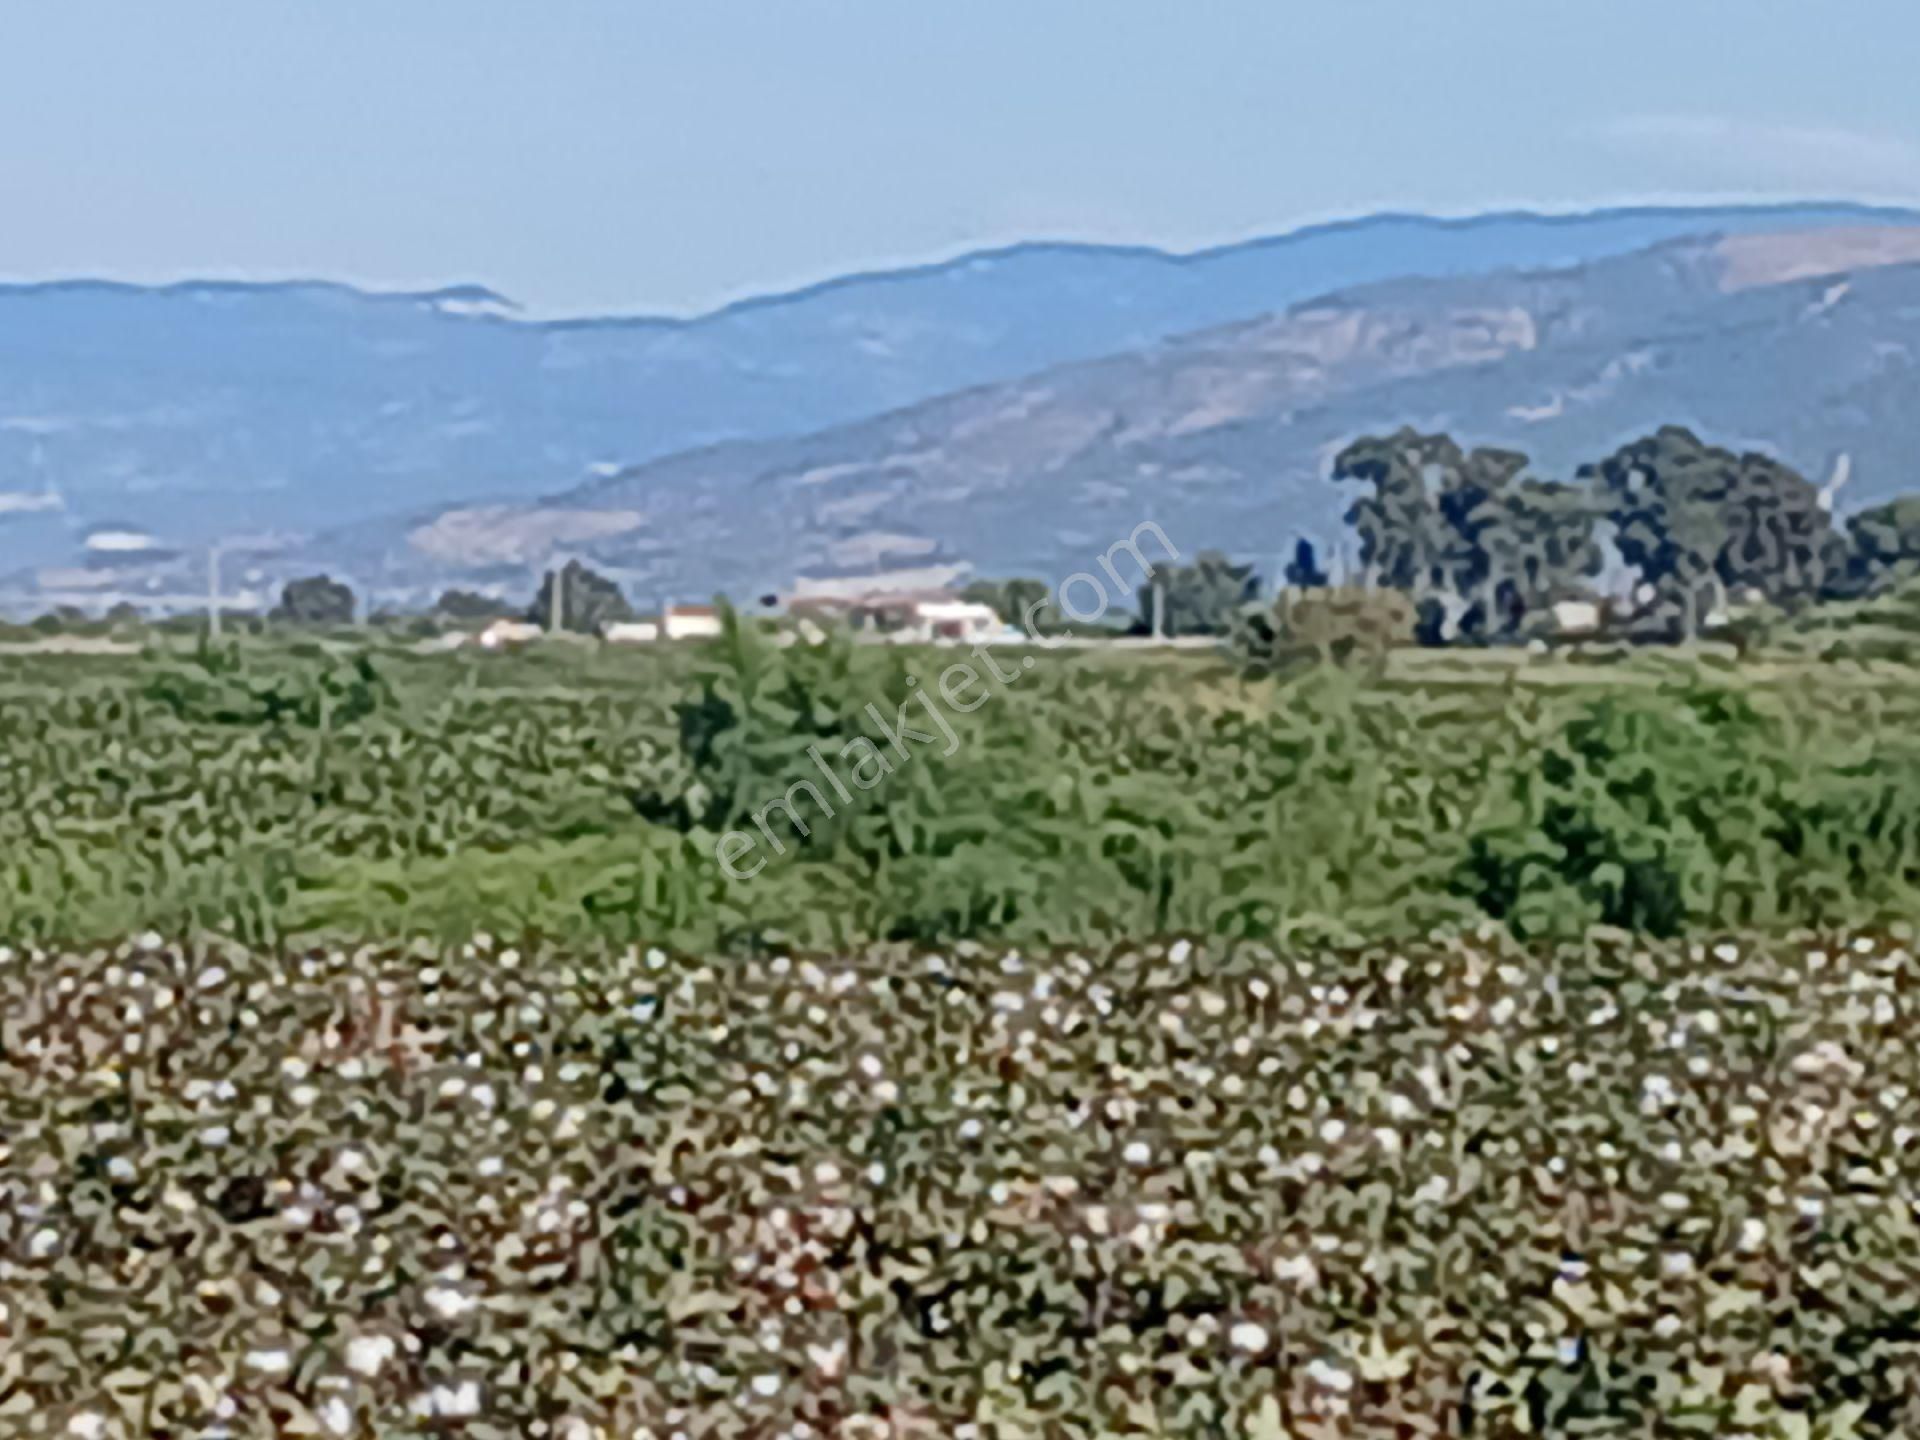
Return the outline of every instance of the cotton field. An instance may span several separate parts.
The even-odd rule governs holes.
[[[184,951],[150,936],[109,951],[0,954],[0,1431],[51,1436],[833,1437],[1178,1434],[1280,1437],[1558,1434],[1903,1435],[1920,1426],[1920,1055],[1912,1041],[1920,962],[1894,937],[1521,953],[1493,942],[1294,956],[1178,945],[1102,955],[978,951],[690,959],[644,949],[586,956],[495,945],[263,955],[213,945]]]

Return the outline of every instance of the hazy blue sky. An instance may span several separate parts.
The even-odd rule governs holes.
[[[683,311],[856,268],[941,256],[972,245],[1039,236],[1143,241],[1184,248],[1382,208],[1459,212],[1510,205],[1568,208],[1623,199],[1798,195],[1920,201],[1920,11],[1907,0],[1789,5],[1758,0],[1427,0],[1411,3],[1196,0],[689,0],[311,0],[6,0],[0,8],[0,277],[322,274],[390,288],[479,279],[545,311]]]

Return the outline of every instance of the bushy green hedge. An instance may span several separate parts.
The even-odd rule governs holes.
[[[1520,937],[1570,937],[1598,924],[1652,933],[1874,922],[1920,912],[1920,670],[1817,662],[1724,664],[1644,655],[1611,665],[1443,654],[1447,672],[1320,665],[1250,680],[1216,657],[1135,653],[1001,652],[978,709],[948,715],[954,742],[915,746],[881,783],[820,815],[802,795],[806,835],[773,810],[753,879],[730,878],[715,855],[728,830],[759,838],[756,817],[802,778],[831,793],[809,758],[878,734],[873,718],[934,689],[964,651],[830,645],[779,648],[747,636],[703,652],[635,655],[585,650],[442,658],[257,647],[199,664],[179,658],[17,661],[0,685],[0,934],[46,940],[213,931],[264,944],[302,935],[463,935],[477,930],[706,949],[977,939],[1029,944],[1101,943],[1166,933],[1344,942],[1500,922]]]

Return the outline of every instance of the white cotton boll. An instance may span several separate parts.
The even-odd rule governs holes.
[[[1144,1141],[1133,1141],[1126,1146],[1123,1155],[1125,1162],[1135,1166],[1144,1166],[1151,1162],[1151,1148]]]
[[[451,1287],[437,1286],[427,1289],[422,1296],[424,1303],[444,1320],[454,1320],[472,1310],[477,1302],[459,1290]]]
[[[1323,1387],[1343,1393],[1352,1389],[1354,1382],[1354,1375],[1330,1364],[1325,1360],[1316,1358],[1307,1365],[1308,1376]]]
[[[82,1440],[102,1440],[107,1433],[107,1418],[95,1412],[77,1413],[69,1419],[66,1429],[68,1433]]]
[[[1863,1068],[1843,1047],[1832,1041],[1821,1041],[1794,1059],[1791,1067],[1797,1074],[1811,1076],[1821,1075],[1830,1071],[1857,1078]]]
[[[752,1388],[755,1394],[764,1398],[770,1398],[778,1394],[781,1387],[780,1377],[776,1374],[769,1373],[756,1376],[752,1382]]]
[[[398,1351],[392,1337],[385,1335],[356,1336],[348,1342],[345,1362],[349,1369],[364,1377],[375,1378]]]
[[[478,1381],[466,1380],[453,1385],[434,1386],[428,1393],[429,1413],[446,1418],[468,1418],[478,1414],[481,1408],[481,1393]]]
[[[248,1368],[264,1374],[282,1374],[291,1368],[291,1353],[281,1346],[250,1350],[245,1357],[245,1363]]]
[[[1318,1268],[1311,1256],[1303,1255],[1283,1258],[1274,1264],[1274,1274],[1277,1279],[1303,1289],[1312,1287],[1318,1280]]]
[[[1265,1351],[1268,1346],[1270,1338],[1265,1328],[1254,1322],[1244,1321],[1233,1325],[1229,1335],[1230,1341],[1234,1347],[1250,1354],[1257,1354]]]
[[[332,1396],[322,1403],[318,1411],[318,1417],[322,1426],[329,1434],[343,1437],[352,1434],[355,1427],[354,1415],[351,1407],[345,1399],[339,1396]]]

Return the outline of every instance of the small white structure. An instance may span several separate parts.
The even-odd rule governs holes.
[[[913,639],[926,643],[973,643],[992,638],[1005,627],[997,612],[986,604],[955,599],[916,601],[912,608],[912,621],[908,629]]]
[[[478,642],[484,649],[495,650],[539,641],[545,633],[538,624],[501,619],[490,623],[479,635]]]
[[[659,632],[665,639],[672,640],[718,637],[723,631],[719,613],[715,607],[708,605],[690,605],[686,606],[668,606],[663,613]]]
[[[1582,600],[1562,600],[1553,604],[1551,608],[1555,629],[1561,634],[1592,634],[1600,629],[1603,618],[1602,606],[1598,602]]]
[[[661,638],[661,626],[655,621],[635,621],[631,622],[610,622],[602,628],[602,638],[609,643],[624,644],[653,643]]]
[[[936,644],[974,644],[1009,638],[1014,633],[989,605],[960,599],[947,591],[872,593],[855,600],[808,598],[789,607],[789,616],[805,626],[814,617],[840,620],[862,638],[899,643]]]

